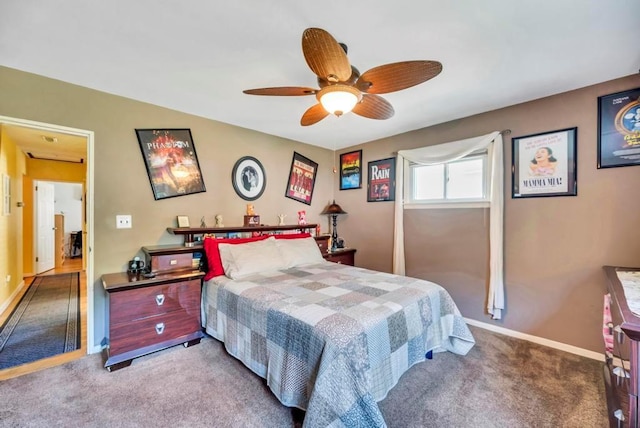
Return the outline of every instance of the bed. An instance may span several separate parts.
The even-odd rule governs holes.
[[[262,378],[283,405],[305,410],[304,427],[344,426],[385,427],[385,422],[377,405],[410,367],[424,360],[433,352],[447,351],[464,355],[474,346],[474,339],[452,298],[441,286],[427,281],[328,262],[323,259],[315,240],[307,236],[291,239],[261,238],[255,241],[238,243],[204,242],[210,272],[218,265],[216,275],[209,273],[203,285],[202,304],[202,323],[207,333],[222,342],[229,353]]]

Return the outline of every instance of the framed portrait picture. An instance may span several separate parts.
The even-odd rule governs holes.
[[[250,156],[246,156],[239,159],[234,165],[231,178],[234,190],[243,200],[252,201],[258,199],[264,192],[266,185],[266,175],[263,166],[256,158]]]
[[[514,138],[512,140],[513,147],[512,168],[512,198],[556,196],[577,196],[577,127]]]
[[[395,163],[396,159],[394,157],[385,159],[368,162],[367,202],[395,201]]]
[[[361,150],[340,154],[340,190],[358,189],[362,187],[362,150]]]
[[[311,204],[318,164],[298,153],[294,152],[285,196],[303,203],[309,205]]]
[[[604,168],[640,165],[640,88],[637,88],[604,96],[598,97],[598,135],[597,168]]]
[[[206,191],[190,130],[186,129],[135,129],[155,200],[198,193]]]

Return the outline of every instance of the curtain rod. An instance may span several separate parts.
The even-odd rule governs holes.
[[[511,129],[505,129],[501,131],[498,133],[501,135],[508,135],[512,133]],[[395,151],[391,153],[394,156],[398,154],[398,153],[399,152]]]

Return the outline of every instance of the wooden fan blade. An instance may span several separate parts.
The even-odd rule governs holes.
[[[270,88],[264,88],[252,89],[244,90],[243,93],[253,95],[285,96],[293,96],[314,95],[319,91],[316,89],[304,87],[272,87]]]
[[[382,65],[369,70],[362,74],[356,83],[356,87],[362,91],[371,94],[382,94],[397,91],[411,87],[424,82],[438,75],[442,70],[442,63],[435,61],[407,61]]]
[[[302,48],[305,59],[308,65],[317,76],[330,82],[346,81],[351,75],[351,67],[345,51],[335,39],[327,31],[317,28],[308,28],[303,32],[302,43]]]
[[[318,103],[307,110],[303,115],[300,122],[302,126],[307,126],[312,125],[320,121],[330,114],[323,108],[321,104]]]
[[[394,114],[394,110],[391,104],[386,100],[378,95],[368,94],[363,94],[361,102],[357,104],[352,111],[354,113],[367,118],[382,120],[391,118]]]

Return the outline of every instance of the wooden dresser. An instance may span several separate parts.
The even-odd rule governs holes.
[[[640,379],[638,375],[638,370],[640,366],[640,317],[633,313],[625,296],[624,288],[619,276],[619,272],[640,272],[640,268],[630,268],[610,266],[604,267],[607,278],[607,283],[610,299],[610,322],[608,318],[605,299],[605,325],[603,331],[605,337],[605,344],[609,343],[605,352],[604,378],[606,390],[609,419],[611,427],[638,427],[640,423],[638,412],[638,396],[640,392]]]
[[[105,367],[110,371],[129,366],[134,358],[176,345],[182,344],[186,347],[199,343],[203,335],[201,328],[200,313],[201,279],[206,274],[193,266],[193,249],[184,252],[184,247],[159,246],[142,248],[148,258],[147,265],[156,276],[147,279],[144,275],[121,272],[102,275],[102,284],[108,295],[108,345],[105,349]]]

